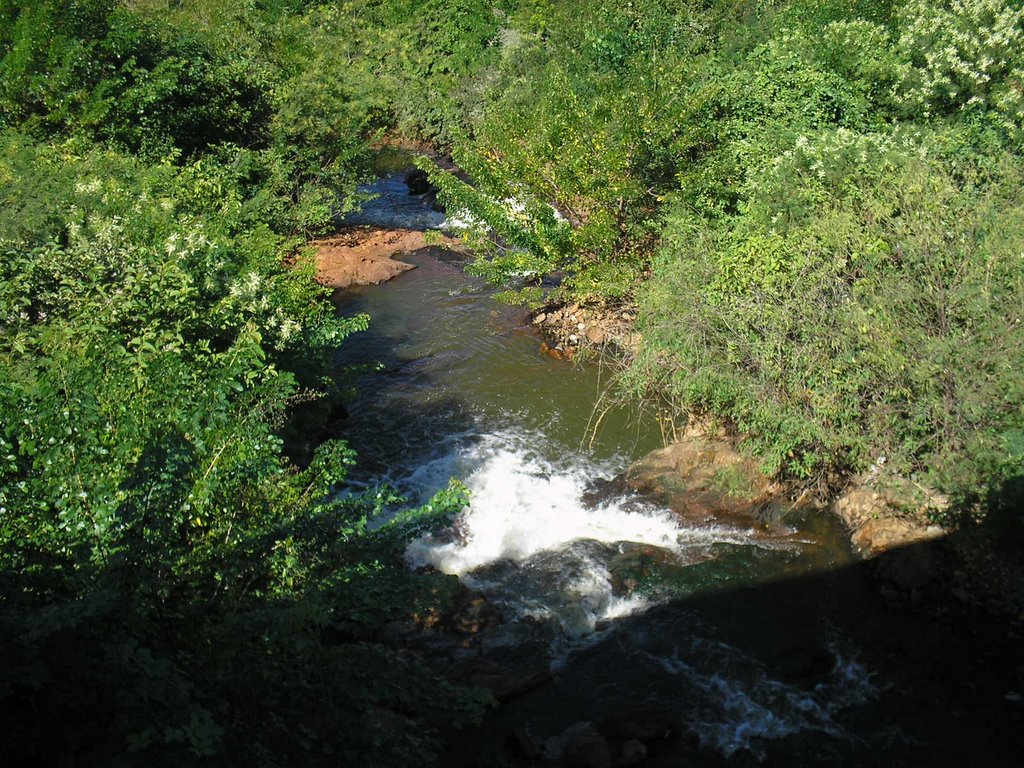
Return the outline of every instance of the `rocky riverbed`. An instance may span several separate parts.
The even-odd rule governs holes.
[[[636,308],[629,304],[616,304],[605,302],[592,302],[588,304],[574,303],[548,306],[531,314],[531,322],[544,337],[542,350],[553,357],[560,359],[571,359],[581,352],[600,354],[605,351],[613,352],[618,355],[628,354],[636,350],[642,339],[635,331]]]

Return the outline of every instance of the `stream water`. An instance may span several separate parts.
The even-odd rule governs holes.
[[[917,743],[892,721],[892,700],[912,714],[917,704],[894,696],[871,665],[894,654],[884,647],[862,661],[880,628],[901,643],[870,594],[837,526],[822,514],[770,532],[753,523],[693,523],[613,482],[629,463],[662,443],[657,428],[626,409],[608,406],[608,373],[596,365],[579,365],[546,356],[524,310],[497,304],[485,283],[464,273],[459,255],[429,247],[401,258],[418,267],[385,285],[359,288],[336,297],[340,314],[368,313],[371,330],[346,341],[338,363],[365,367],[344,433],[362,457],[355,483],[389,483],[419,502],[459,477],[470,489],[472,502],[447,533],[414,541],[406,551],[410,568],[429,566],[457,576],[499,610],[505,624],[480,642],[472,653],[515,659],[516,646],[544,646],[543,657],[554,673],[552,682],[505,703],[478,732],[455,743],[449,764],[483,765],[513,729],[557,752],[560,732],[582,720],[598,721],[632,710],[667,712],[687,725],[691,746],[685,763],[713,765],[781,758],[781,764],[865,764],[879,749],[897,764],[915,764]],[[410,201],[398,176],[375,187],[385,193],[367,219],[378,226],[443,225],[422,203]],[[670,750],[660,759],[652,752],[651,765],[679,765],[679,754]],[[900,748],[915,756],[901,763]]]

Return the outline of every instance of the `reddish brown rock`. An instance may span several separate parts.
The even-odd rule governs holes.
[[[560,344],[558,347],[552,347],[547,344],[542,342],[540,346],[540,352],[545,355],[557,360],[570,360],[573,356],[573,349],[563,349]]]
[[[880,518],[867,521],[852,532],[851,542],[858,550],[867,554],[874,554],[894,548],[936,539],[943,535],[942,529],[936,526],[925,526],[895,518]]]
[[[862,555],[871,556],[896,548],[941,538],[946,532],[929,521],[929,510],[943,508],[949,504],[948,499],[897,477],[862,477],[847,489],[835,502],[834,509],[850,531],[851,543]]]
[[[369,285],[387,281],[411,269],[414,265],[395,260],[394,255],[413,252],[428,246],[423,232],[411,230],[385,230],[368,227],[356,227],[333,236],[316,240],[310,244],[316,248],[316,280],[327,287],[342,289],[355,285]],[[446,238],[445,245],[452,246],[455,241]]]

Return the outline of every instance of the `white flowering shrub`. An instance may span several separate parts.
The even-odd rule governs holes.
[[[887,179],[912,156],[926,157],[927,153],[919,134],[905,129],[892,132],[863,133],[843,128],[836,128],[799,135],[788,150],[766,160],[746,179],[742,189],[742,211],[747,220],[780,231],[807,223],[814,217],[823,198],[841,195],[847,200],[861,201],[869,197],[877,203],[881,198],[876,184]]]
[[[1011,115],[1020,116],[1021,94],[1020,68],[1024,62],[1024,8],[1021,3],[1002,0],[909,0],[898,13],[899,31],[897,46],[905,61],[900,98],[905,107],[919,111],[925,118],[976,104],[985,107],[995,106]]]

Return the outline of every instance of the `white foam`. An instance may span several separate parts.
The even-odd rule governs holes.
[[[541,434],[509,432],[483,435],[454,435],[440,445],[440,457],[421,464],[395,484],[421,499],[446,486],[450,477],[462,478],[471,493],[471,502],[449,532],[417,539],[408,546],[405,557],[412,568],[428,566],[458,577],[508,609],[509,615],[555,622],[566,638],[582,639],[594,633],[602,622],[636,613],[650,606],[650,595],[617,593],[608,565],[610,559],[636,545],[658,547],[683,562],[703,561],[712,545],[722,543],[776,547],[783,545],[755,539],[753,531],[723,526],[687,526],[671,511],[626,495],[613,496],[599,504],[587,503],[584,497],[595,481],[613,477],[624,469],[624,462],[599,463],[581,454],[553,447]]]
[[[460,475],[459,470],[472,466],[471,472],[462,475],[471,494],[471,504],[459,522],[459,539],[425,537],[411,543],[406,556],[412,567],[430,565],[446,573],[463,576],[478,568],[502,560],[524,561],[541,552],[560,549],[579,539],[609,543],[628,542],[678,551],[685,546],[738,539],[750,543],[745,533],[725,528],[684,528],[669,510],[630,504],[627,499],[616,499],[597,506],[587,506],[582,499],[589,484],[609,469],[572,456],[561,466],[528,452],[519,443],[524,442],[511,435],[489,435],[476,445],[423,466],[409,479],[416,485],[440,488],[440,479]]]
[[[413,540],[406,549],[406,562],[413,568],[428,566],[460,578],[467,586],[484,594],[510,619],[533,620],[559,628],[551,642],[553,664],[602,636],[607,621],[642,612],[672,594],[659,588],[623,591],[618,579],[608,570],[615,558],[639,546],[656,547],[680,565],[708,560],[716,544],[727,544],[775,549],[792,547],[791,542],[766,540],[751,529],[690,523],[672,512],[629,494],[609,494],[601,504],[586,500],[598,481],[606,481],[624,471],[625,460],[600,463],[581,453],[557,447],[541,433],[511,430],[488,434],[464,433],[440,438],[437,458],[408,467],[407,473],[388,480],[412,497],[424,500],[448,485],[450,477],[460,478],[470,490],[470,504],[447,531]]]
[[[758,759],[763,759],[764,751],[758,740],[782,738],[801,731],[817,731],[836,737],[845,735],[843,728],[835,722],[834,716],[847,707],[863,703],[877,694],[867,669],[832,643],[829,647],[836,659],[830,678],[810,691],[770,678],[760,664],[729,645],[694,637],[684,659],[678,646],[670,656],[647,655],[669,674],[683,677],[707,698],[695,725],[702,744],[715,748],[728,757],[742,750],[751,750]]]

